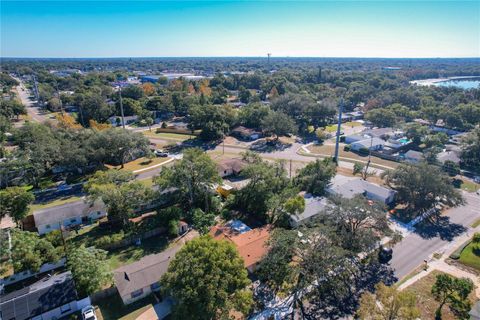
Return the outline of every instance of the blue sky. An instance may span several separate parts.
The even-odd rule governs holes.
[[[480,1],[405,1],[401,2],[387,1],[303,1],[213,1],[209,2],[191,1],[51,1],[1,1],[1,47],[0,52],[2,57],[132,57],[173,56],[264,56],[269,51],[274,56],[344,57],[480,57]]]

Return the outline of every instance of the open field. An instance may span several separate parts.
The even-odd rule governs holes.
[[[143,169],[160,164],[161,164],[169,160],[171,158],[165,157],[158,157],[150,159],[143,157],[127,163],[125,164],[123,169],[121,169],[121,165],[117,166],[105,165],[110,169],[118,169],[128,171],[133,171]]]
[[[413,292],[417,298],[417,306],[420,310],[421,314],[420,319],[435,319],[435,311],[439,304],[434,298],[431,293],[431,289],[436,280],[436,276],[442,272],[436,271],[432,271],[432,272],[419,280],[405,289],[407,291]],[[457,319],[454,315],[449,309],[446,304],[442,309],[442,320],[453,320]],[[470,298],[473,304],[475,300],[474,296],[474,292],[471,293]]]

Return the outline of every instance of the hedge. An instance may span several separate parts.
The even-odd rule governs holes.
[[[466,241],[453,252],[452,253],[449,257],[452,259],[457,260],[460,258],[461,252],[473,241],[470,239]]]

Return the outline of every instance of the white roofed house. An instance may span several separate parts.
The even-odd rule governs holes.
[[[61,229],[62,225],[65,228],[69,228],[94,221],[106,216],[107,214],[106,208],[104,204],[100,199],[91,204],[83,201],[78,201],[36,211],[33,214],[35,225],[40,235],[48,233],[54,230]]]
[[[360,151],[364,149],[371,150],[371,151],[382,150],[386,142],[382,139],[373,137],[375,138],[369,138],[351,143],[350,146],[351,150],[358,151]]]
[[[387,205],[394,203],[396,191],[387,188],[364,180],[356,177],[348,177],[340,175],[336,175],[327,189],[327,193],[331,195],[337,195],[345,198],[350,199],[358,195],[362,195],[369,199]]]

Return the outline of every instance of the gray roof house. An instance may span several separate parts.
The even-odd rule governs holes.
[[[321,197],[315,197],[309,194],[304,194],[305,203],[305,207],[304,211],[300,214],[296,215],[290,215],[290,225],[295,228],[302,224],[307,223],[309,220],[317,215],[327,207],[328,202],[327,198]]]
[[[60,319],[81,309],[91,304],[90,297],[79,300],[77,294],[72,276],[70,272],[63,273],[54,275],[40,280],[31,285],[4,295],[0,296],[0,319],[10,320],[11,319],[19,320],[34,319]]]
[[[406,162],[413,163],[418,163],[422,161],[424,159],[423,154],[424,153],[412,150],[408,150],[404,155],[404,159]]]
[[[364,180],[360,178],[354,177],[348,177],[340,175],[336,175],[333,179],[330,185],[327,189],[327,193],[331,195],[336,195],[341,196],[345,198],[350,199],[357,195],[363,195],[367,198],[387,205],[392,203],[394,200],[396,192],[390,189],[384,187]]]
[[[91,204],[82,200],[36,211],[33,214],[34,222],[39,234],[42,235],[61,228],[62,226],[67,228],[82,224],[82,222],[87,222],[96,220],[106,216],[106,208],[104,204],[100,199]]]
[[[437,155],[437,160],[441,163],[443,164],[444,163],[447,161],[451,161],[455,163],[459,164],[461,160],[457,152],[453,151],[444,151],[438,154]]]
[[[176,253],[183,247],[178,245],[170,248],[160,253],[149,255],[131,264],[120,267],[114,271],[114,281],[120,296],[124,304],[126,305],[145,297],[151,293],[160,289],[159,279],[167,272],[170,263],[173,259]]]

